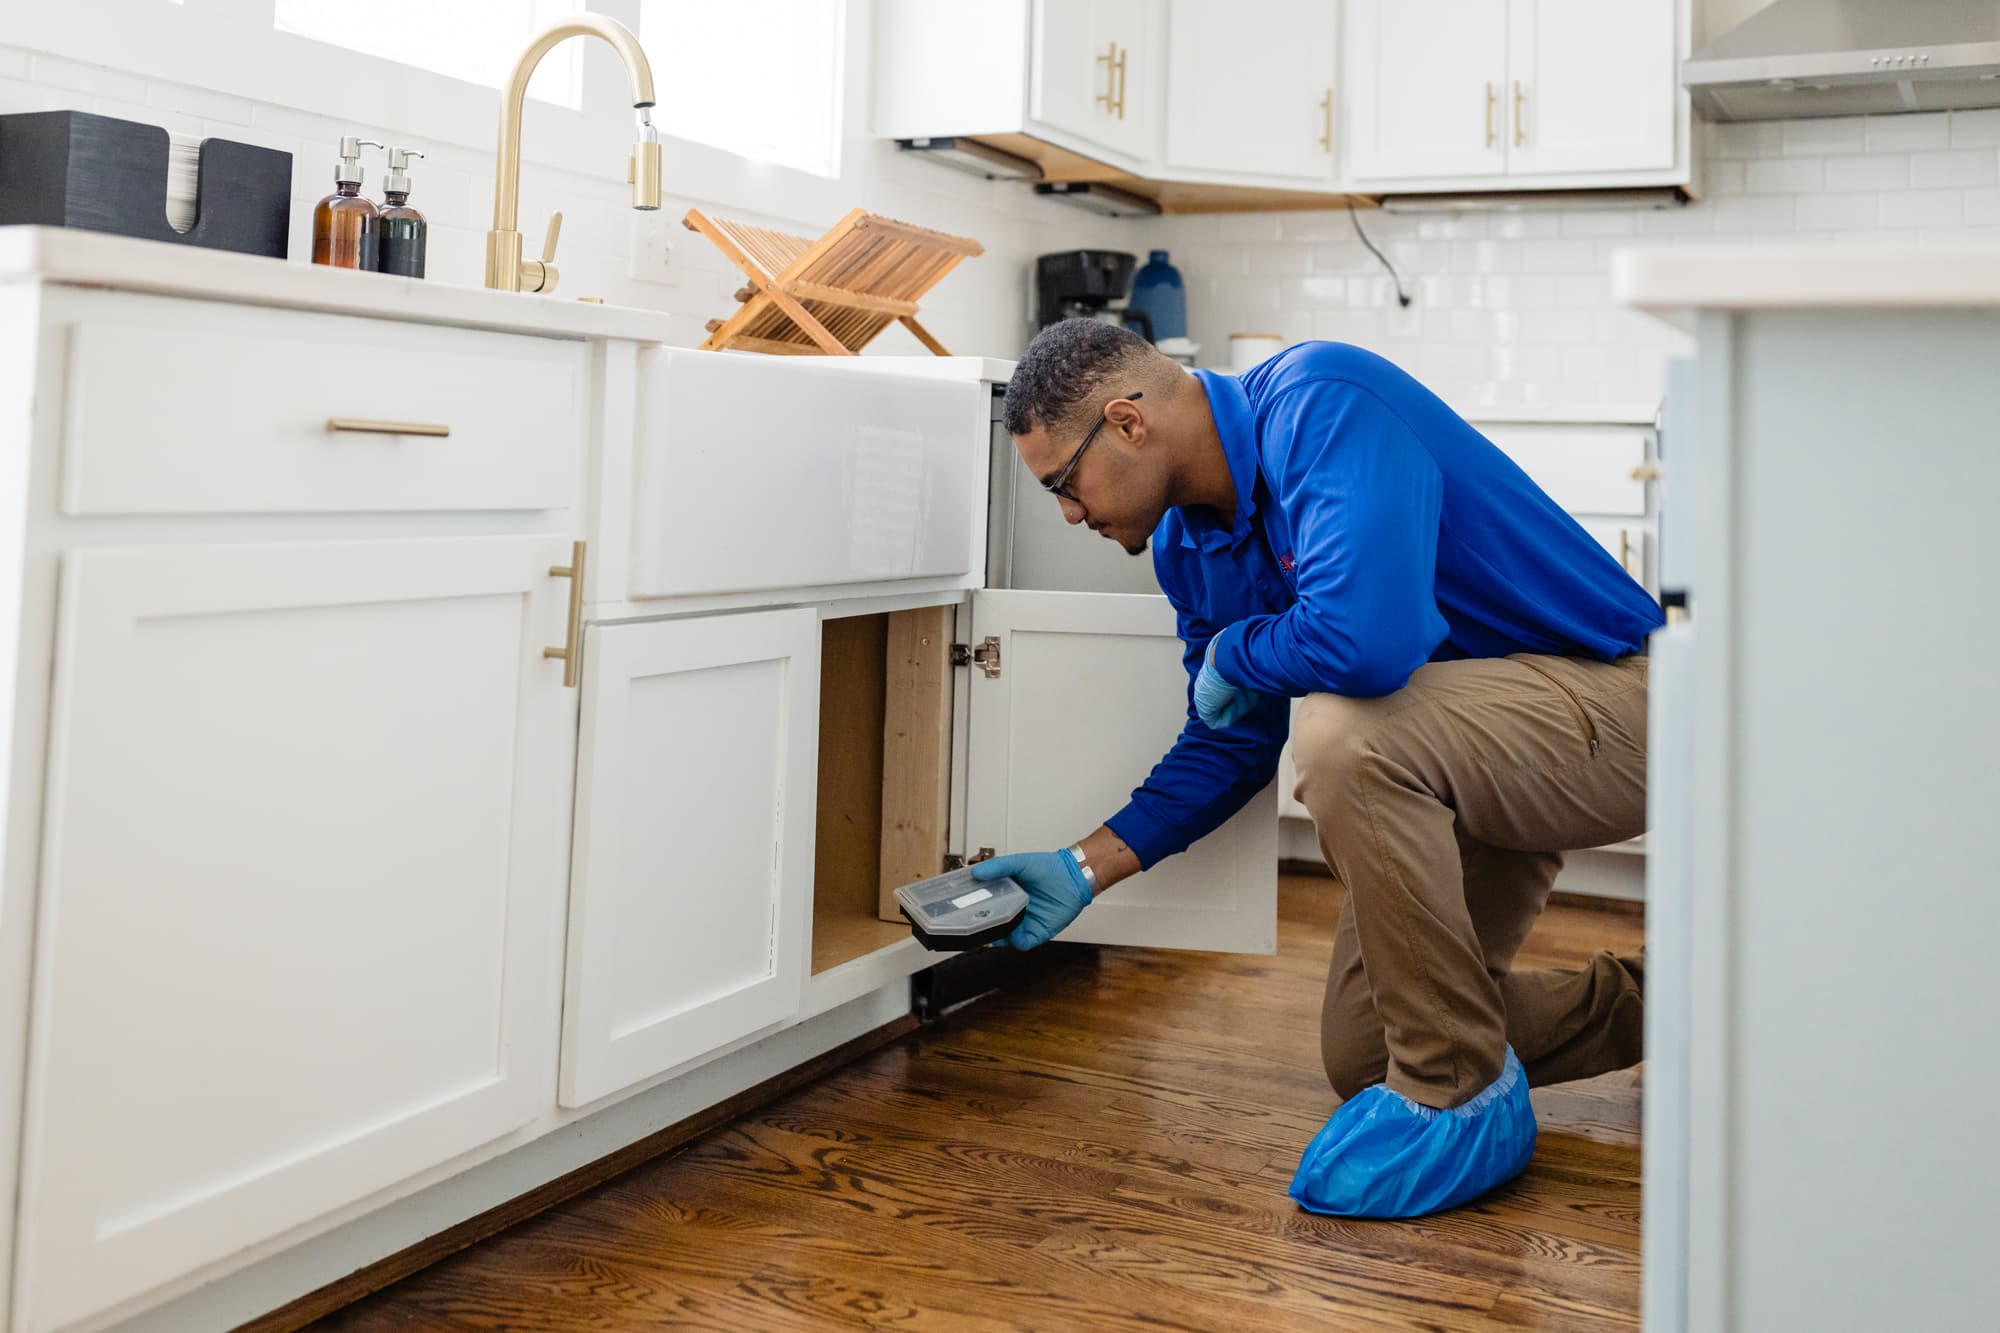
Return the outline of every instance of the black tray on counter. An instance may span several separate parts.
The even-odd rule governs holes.
[[[187,233],[177,232],[165,217],[166,189],[170,137],[162,127],[76,111],[51,111],[0,116],[0,223],[67,227],[284,258],[289,246],[292,154],[220,138],[205,138],[200,148],[196,222]]]

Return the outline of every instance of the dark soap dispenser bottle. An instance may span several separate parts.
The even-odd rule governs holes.
[[[384,188],[385,201],[376,221],[379,267],[384,273],[417,278],[425,277],[427,221],[422,213],[407,204],[410,188],[408,169],[410,158],[423,159],[425,153],[403,147],[388,148],[388,172]]]
[[[365,146],[382,147],[380,143],[349,136],[340,139],[340,154],[335,173],[336,191],[320,200],[314,211],[312,260],[317,264],[373,271],[377,268],[377,207],[359,193],[363,173],[360,163],[360,149]]]

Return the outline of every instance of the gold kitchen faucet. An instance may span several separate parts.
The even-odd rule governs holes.
[[[537,36],[519,58],[501,95],[493,228],[487,234],[484,286],[501,291],[551,292],[559,277],[553,261],[562,214],[553,214],[540,260],[524,260],[518,222],[521,127],[527,86],[541,59],[557,45],[573,36],[597,36],[612,46],[627,67],[637,118],[637,137],[628,164],[628,179],[633,187],[633,208],[656,211],[661,205],[661,147],[650,115],[655,97],[651,67],[635,35],[621,23],[602,16],[585,15],[555,23]]]

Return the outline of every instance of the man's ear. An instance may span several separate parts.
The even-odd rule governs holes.
[[[1146,442],[1148,425],[1141,406],[1128,400],[1119,400],[1107,408],[1106,415],[1111,425],[1118,430],[1121,437],[1132,447],[1143,447]]]

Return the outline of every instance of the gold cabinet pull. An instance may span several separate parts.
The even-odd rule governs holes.
[[[1522,83],[1518,80],[1513,80],[1513,105],[1512,109],[1514,130],[1513,141],[1515,147],[1522,147],[1525,143],[1525,137],[1523,117],[1524,92]]]
[[[328,418],[325,429],[330,433],[352,433],[386,435],[403,435],[442,438],[450,436],[449,425],[349,418]]]
[[[1114,41],[1109,43],[1107,53],[1095,57],[1096,62],[1104,64],[1106,78],[1105,91],[1095,96],[1093,101],[1103,105],[1107,113],[1115,113],[1118,109],[1119,72],[1120,68],[1118,44]]]
[[[1638,577],[1631,568],[1630,558],[1632,546],[1629,529],[1621,527],[1619,536],[1620,546],[1619,562],[1624,570],[1630,575]]]
[[[1631,480],[1642,482],[1654,482],[1660,480],[1663,474],[1659,463],[1655,461],[1647,461],[1635,467],[1631,473]]]
[[[1496,102],[1496,92],[1492,82],[1488,80],[1485,84],[1485,146],[1491,148],[1495,146],[1496,138],[1494,123],[1494,113]]]
[[[1126,90],[1127,60],[1130,50],[1121,48],[1118,53],[1116,64],[1117,90],[1116,115],[1119,120],[1125,120],[1126,102]]]
[[[1333,150],[1332,140],[1333,118],[1333,89],[1328,87],[1319,105],[1323,115],[1323,133],[1319,140],[1321,148],[1330,155]]]
[[[566,566],[550,566],[550,577],[568,578],[570,582],[567,618],[566,641],[564,647],[544,647],[543,658],[564,661],[563,685],[570,688],[577,685],[586,556],[586,541],[573,541],[571,563]]]

